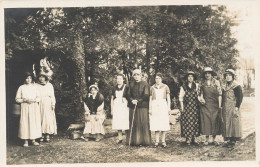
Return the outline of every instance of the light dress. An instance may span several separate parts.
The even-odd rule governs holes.
[[[165,92],[166,86],[165,86],[158,88],[154,87],[156,86],[152,86],[152,88],[154,91],[156,96],[154,100],[152,100],[152,105],[151,103],[152,109],[152,113],[150,117],[150,130],[153,131],[169,131],[170,129],[169,118],[167,102],[165,98],[163,98]]]
[[[39,93],[35,84],[29,84],[27,85],[25,84],[21,86],[18,89],[16,96],[16,102],[21,103],[21,113],[19,127],[18,133],[18,137],[22,139],[29,139],[31,140],[39,138],[42,136],[41,129],[41,120],[40,115],[39,104],[38,103],[40,99],[39,97]],[[28,104],[30,103],[25,103],[24,104],[23,99],[33,99],[37,101],[34,103]]]
[[[52,105],[56,106],[55,105],[56,102],[54,94],[54,89],[52,84],[48,82],[44,85],[38,84],[38,88],[40,95],[40,107],[41,119],[42,133],[45,134],[57,134],[57,128],[55,112],[56,111],[52,110]]]
[[[121,90],[115,90],[115,96],[113,109],[113,113],[112,128],[114,130],[128,130],[129,128],[129,113],[128,102],[126,98],[124,97],[123,96],[124,91],[126,86],[124,85],[123,89]]]

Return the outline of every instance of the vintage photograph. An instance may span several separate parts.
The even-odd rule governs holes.
[[[0,143],[6,145],[6,165],[20,165],[89,164],[116,163],[177,162],[203,162],[207,161],[222,162],[256,162],[256,112],[255,103],[256,73],[255,64],[258,51],[259,26],[255,20],[260,15],[253,3],[231,4],[162,5],[102,6],[62,7],[4,7],[4,46],[5,82],[6,114],[5,112],[6,143]]]

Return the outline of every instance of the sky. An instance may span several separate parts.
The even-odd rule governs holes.
[[[239,14],[238,15],[238,20],[240,21],[240,25],[232,28],[232,30],[234,34],[234,36],[238,41],[237,48],[240,52],[240,56],[246,58],[253,58],[258,54],[259,50],[259,38],[260,30],[259,25],[260,27],[259,20],[259,6],[257,6],[251,3],[243,3],[239,4],[232,4],[226,5],[228,10],[231,12]]]

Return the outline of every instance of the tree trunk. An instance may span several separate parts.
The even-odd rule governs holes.
[[[85,62],[84,47],[83,43],[82,32],[81,31],[77,31],[76,35],[74,37],[74,42],[71,43],[71,50],[72,52],[70,57],[68,58],[72,61],[71,64],[73,76],[74,89],[73,89],[75,93],[73,96],[73,104],[74,106],[71,112],[72,112],[72,118],[73,118],[72,122],[74,122],[79,123],[83,121],[84,117],[84,108],[83,97],[85,96],[86,92],[86,88],[85,69]]]

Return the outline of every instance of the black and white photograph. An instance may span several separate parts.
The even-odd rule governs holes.
[[[94,2],[44,1],[39,2],[6,0],[0,2],[1,8],[1,109],[1,151],[0,166],[26,165],[37,166],[105,166],[148,166],[220,166],[260,166],[259,141],[259,113],[257,103],[259,96],[259,61],[257,57],[260,55],[260,4],[257,0],[208,3],[204,1],[189,3],[163,1],[158,3],[145,1],[111,1],[107,2],[101,1]]]

